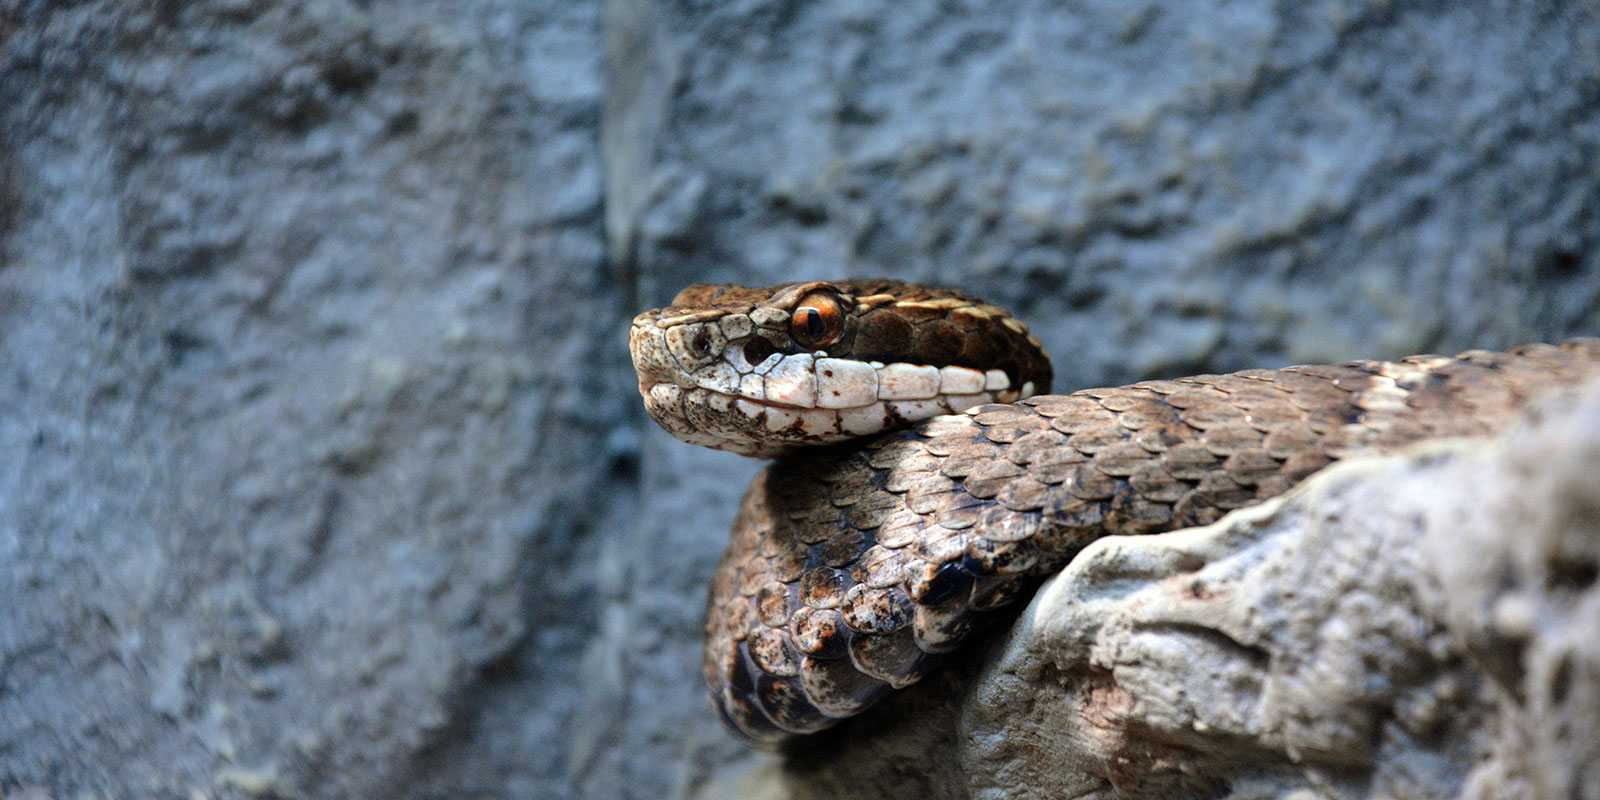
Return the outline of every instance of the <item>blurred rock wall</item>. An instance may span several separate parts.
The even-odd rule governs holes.
[[[0,793],[69,797],[667,797],[731,792],[765,764],[725,737],[700,697],[697,645],[702,590],[752,463],[670,443],[639,412],[624,351],[625,320],[690,282],[881,274],[958,284],[1016,309],[1056,353],[1059,389],[1200,371],[1488,347],[1595,332],[1600,286],[1600,10],[1594,3],[847,2],[372,2],[368,0],[152,2],[0,0]]]

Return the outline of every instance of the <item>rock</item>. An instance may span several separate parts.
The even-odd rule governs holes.
[[[801,747],[773,782],[785,797],[974,798],[1082,797],[1585,798],[1600,796],[1600,594],[1600,383],[1537,408],[1524,424],[1497,441],[1433,443],[1399,456],[1353,460],[1334,466],[1284,497],[1230,515],[1211,526],[1143,537],[1109,537],[1093,544],[1043,587],[1004,638],[939,682],[908,691],[819,748]],[[920,784],[906,775],[936,776]]]
[[[638,482],[637,453],[605,448],[616,430],[638,431],[618,322],[631,313],[604,271],[600,166],[594,131],[601,86],[597,8],[580,4],[479,3],[450,10],[340,2],[0,4],[0,408],[0,795],[37,789],[53,797],[390,797],[454,791],[470,780],[542,796],[570,791],[564,766],[583,648],[601,616],[593,591],[598,532],[618,524]]]
[[[1600,74],[1600,16],[1592,5],[1565,3],[1534,10],[1479,3],[1430,7],[1320,0],[1288,8],[1264,1],[1231,5],[1226,14],[1184,2],[1011,2],[908,5],[882,0],[795,5],[767,0],[715,7],[669,6],[657,12],[656,35],[676,57],[673,83],[656,68],[657,90],[636,96],[656,161],[626,184],[656,192],[642,210],[637,249],[655,299],[670,298],[678,275],[709,282],[859,274],[951,279],[1029,320],[1057,360],[1057,391],[1214,371],[1494,347],[1591,331],[1600,258],[1600,136],[1591,84]],[[659,48],[636,47],[621,63],[654,64]]]
[[[771,765],[728,738],[707,708],[697,671],[702,594],[743,486],[759,465],[670,443],[641,413],[622,344],[628,318],[695,281],[762,282],[869,272],[955,284],[1013,307],[1056,353],[1060,390],[1189,372],[1508,345],[1589,333],[1600,314],[1599,14],[1593,5],[1238,3],[1218,15],[1184,2],[825,3],[500,0],[406,4],[305,0],[141,2],[0,2],[0,679],[0,793],[62,797],[654,797],[740,787]]]

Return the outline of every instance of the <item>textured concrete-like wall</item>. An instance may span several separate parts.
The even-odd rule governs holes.
[[[1186,372],[1484,346],[1594,332],[1600,280],[1600,15],[1593,3],[944,3],[354,2],[53,3],[0,1],[0,672],[0,789],[134,796],[653,797],[714,790],[753,762],[712,720],[697,687],[699,596],[752,463],[667,442],[638,411],[622,347],[627,317],[691,282],[879,273],[959,284],[1018,310],[1056,353],[1059,389]]]

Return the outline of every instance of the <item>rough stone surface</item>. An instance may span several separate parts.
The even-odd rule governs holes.
[[[565,793],[580,658],[604,609],[594,602],[600,533],[629,521],[637,455],[604,446],[637,427],[616,337],[627,307],[603,261],[601,170],[595,133],[601,82],[597,9],[577,3],[449,3],[427,8],[334,2],[42,3],[0,4],[0,161],[5,180],[0,298],[0,777],[0,794],[35,787],[61,797],[384,797],[425,795],[437,785],[458,796],[558,796]]]
[[[661,26],[681,58],[657,138],[660,161],[647,180],[659,197],[641,215],[640,257],[674,277],[684,270],[710,282],[756,277],[773,282],[802,270],[830,275],[893,273],[953,279],[1039,325],[1063,387],[1170,374],[1509,343],[1583,326],[1596,301],[1597,144],[1600,140],[1600,11],[1592,4],[1350,2],[1264,3],[1100,2],[1065,4],[1035,0],[907,4],[881,0],[828,3],[672,3]]]
[[[804,798],[1278,797],[1283,798],[1587,798],[1600,796],[1600,644],[1592,634],[1600,620],[1600,385],[1549,402],[1500,442],[1439,442],[1404,456],[1358,460],[1332,467],[1289,495],[1198,528],[1163,535],[1102,538],[1044,586],[1002,642],[930,692],[914,689],[868,724],[847,730],[822,751],[796,754],[785,771],[764,776],[774,796]],[[903,779],[924,770],[939,776],[920,787]]]
[[[0,1],[0,458],[0,794],[235,797],[737,797],[775,767],[728,740],[706,708],[697,679],[700,596],[753,463],[669,443],[640,412],[622,353],[627,318],[691,282],[871,274],[954,283],[1014,308],[1057,354],[1058,389],[1180,373],[1511,344],[1595,332],[1600,272],[1600,11],[1591,3],[1077,3],[723,3],[279,0],[141,3]]]

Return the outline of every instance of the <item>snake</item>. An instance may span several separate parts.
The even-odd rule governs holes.
[[[713,704],[732,731],[756,747],[777,747],[855,716],[888,693],[912,685],[1099,536],[1155,533],[1205,524],[1284,492],[1335,461],[1357,455],[1393,452],[1427,439],[1493,436],[1536,398],[1600,376],[1600,338],[1371,362],[1259,369],[1049,395],[1053,369],[1038,337],[1004,309],[963,292],[883,279],[796,282],[773,287],[697,284],[682,290],[667,307],[639,314],[630,327],[630,350],[647,412],[664,430],[689,443],[773,461],[748,486],[708,594],[702,667]]]

